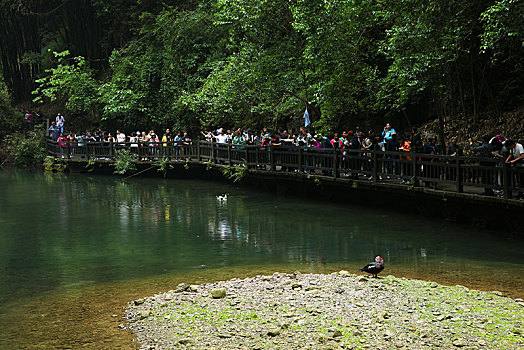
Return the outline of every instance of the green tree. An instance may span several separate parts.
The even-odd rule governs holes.
[[[6,85],[0,77],[0,144],[7,135],[14,132],[18,132],[22,130],[24,121],[22,114],[14,109],[11,104],[11,99]]]
[[[516,107],[521,106],[524,102],[524,95],[522,87],[522,82],[524,79],[524,1],[520,0],[499,0],[485,10],[480,16],[480,20],[483,27],[483,31],[480,36],[481,38],[481,52],[489,56],[491,65],[490,68],[497,76],[499,83],[496,87],[497,94],[496,99],[499,103],[507,106]]]
[[[190,96],[191,107],[200,114],[204,125],[265,125],[276,126],[285,122],[305,106],[307,87],[304,83],[304,67],[302,59],[303,47],[303,38],[292,26],[293,17],[288,1],[254,1],[244,0],[238,1],[222,0],[217,2],[219,6],[214,25],[228,30],[226,50],[228,56],[211,62],[213,69],[203,85],[196,93]]]
[[[382,18],[376,15],[379,9],[379,3],[348,0],[330,1],[317,0],[313,1],[298,0],[293,7],[294,27],[305,36],[304,60],[308,69],[307,73],[310,84],[310,91],[309,95],[321,111],[322,118],[315,124],[327,130],[336,129],[354,124],[357,118],[368,118],[375,113],[375,93],[379,87],[378,80],[384,67],[384,59],[378,48],[384,38]]]
[[[213,25],[213,11],[203,2],[197,8],[188,10],[171,9],[161,12],[158,16],[144,15],[140,38],[132,41],[125,49],[113,52],[110,61],[112,72],[111,80],[104,84],[101,89],[104,106],[104,118],[117,120],[124,125],[168,125],[178,128],[199,128],[200,124],[199,115],[189,107],[188,97],[201,87],[209,74],[216,57],[221,55],[221,46],[220,41],[223,36],[223,29]]]
[[[33,102],[44,102],[46,99],[51,102],[60,97],[66,98],[66,106],[69,111],[73,113],[77,113],[96,112],[98,104],[98,83],[93,77],[93,73],[86,63],[85,58],[80,56],[68,60],[70,54],[68,50],[58,53],[54,51],[54,55],[58,60],[58,67],[45,70],[48,75],[35,81],[40,85],[33,93],[36,97]]]

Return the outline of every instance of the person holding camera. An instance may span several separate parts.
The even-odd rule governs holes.
[[[382,136],[384,144],[386,144],[391,140],[393,135],[396,134],[396,130],[389,124],[391,123],[387,123],[382,133]]]

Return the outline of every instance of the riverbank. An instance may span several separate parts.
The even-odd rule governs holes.
[[[120,325],[133,331],[142,349],[166,349],[177,348],[200,349],[349,349],[374,348],[382,349],[397,348],[416,349],[431,348],[524,349],[524,302],[520,299],[511,299],[498,292],[481,292],[461,286],[447,287],[436,283],[388,276],[377,279],[341,272],[330,274],[275,273],[271,275],[196,285],[179,284],[175,290],[130,302],[124,317],[128,323]]]

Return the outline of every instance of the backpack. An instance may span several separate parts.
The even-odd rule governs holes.
[[[423,146],[421,136],[417,134],[417,135],[414,136],[411,143],[412,147],[412,151],[413,150],[416,152],[420,152]]]
[[[353,137],[350,142],[350,149],[359,150],[361,148],[361,144],[359,138],[357,137]]]

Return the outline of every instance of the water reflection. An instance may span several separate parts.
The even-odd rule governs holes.
[[[379,255],[385,259],[388,271],[424,277],[428,275],[452,277],[469,274],[471,278],[491,280],[510,288],[524,287],[524,244],[443,222],[438,222],[372,208],[341,206],[274,196],[267,193],[243,190],[221,184],[193,181],[172,181],[153,179],[135,179],[125,182],[113,177],[65,176],[46,176],[18,172],[13,174],[1,173],[0,248],[0,265],[5,281],[0,287],[0,303],[65,285],[131,279],[146,275],[173,274],[198,267],[282,265],[287,266],[349,266],[355,268]],[[503,272],[494,277],[493,273],[501,263],[511,266],[511,274]],[[227,202],[217,201],[216,194],[231,193]]]

